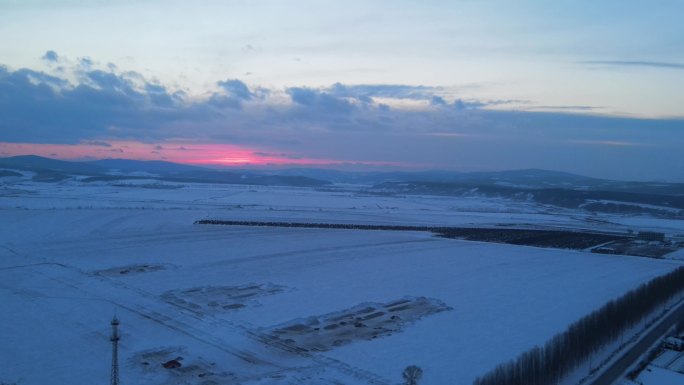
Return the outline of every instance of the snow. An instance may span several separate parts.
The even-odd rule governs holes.
[[[631,206],[647,209],[657,210],[674,214],[678,214],[682,211],[680,209],[671,207],[640,203],[622,201],[610,200],[589,200],[581,206],[585,206],[591,203],[610,204],[618,205]]]
[[[438,238],[423,232],[405,232],[192,225],[196,219],[213,218],[407,224],[524,224],[551,227],[595,228],[597,217],[530,204],[476,198],[368,196],[357,191],[318,191],[310,189],[243,186],[186,185],[175,190],[69,182],[60,184],[18,183],[0,188],[0,326],[0,381],[25,385],[53,383],[87,384],[108,382],[110,358],[109,321],[115,313],[121,321],[121,375],[123,384],[197,383],[234,383],[397,384],[406,365],[418,365],[425,371],[421,385],[458,383],[467,384],[493,367],[546,340],[582,316],[631,289],[678,266],[681,262]],[[401,331],[369,340],[359,340],[325,351],[300,354],[269,343],[267,338],[275,327],[356,308],[367,303],[386,303],[408,297],[432,299],[452,309],[429,314],[403,327]],[[212,311],[210,304],[254,286],[265,289],[239,303],[245,306]],[[158,361],[182,356],[186,372],[163,370]],[[620,217],[605,215],[609,227],[621,232]],[[675,232],[682,224],[665,222],[661,226]]]
[[[665,350],[651,362],[654,365],[659,367],[666,368],[681,355],[679,352],[671,350]]]
[[[644,385],[681,385],[684,381],[684,374],[650,365],[636,378],[636,383]]]
[[[668,369],[680,372],[684,372],[684,354],[680,354],[680,356],[668,366]]]

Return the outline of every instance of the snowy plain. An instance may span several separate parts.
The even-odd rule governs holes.
[[[208,185],[194,184],[155,188],[79,182],[45,183],[17,180],[0,187],[0,381],[25,385],[52,383],[89,384],[108,383],[110,362],[109,321],[114,314],[121,320],[121,380],[127,384],[400,384],[402,369],[413,364],[424,368],[423,384],[467,384],[497,365],[546,340],[582,316],[656,276],[667,273],[682,262],[670,259],[662,260],[439,238],[428,233],[376,231],[213,226],[192,224],[200,218],[420,225],[514,225],[522,227],[596,229],[624,232],[628,229],[663,231],[670,235],[684,234],[684,222],[640,216],[599,215],[498,199],[370,195],[362,189],[317,190],[304,188]],[[403,326],[401,331],[372,340],[358,339],[323,352],[296,352],[269,339],[275,327],[372,303],[384,303],[410,298],[431,298],[450,306],[450,310],[430,314]],[[278,289],[248,298],[228,310],[211,304],[222,299],[205,293],[227,293],[246,286]],[[181,356],[182,370],[163,369],[160,362]],[[169,295],[186,298],[184,303],[168,301]]]

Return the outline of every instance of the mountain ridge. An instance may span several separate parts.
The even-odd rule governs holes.
[[[478,188],[490,186],[523,190],[556,189],[583,190],[599,190],[671,195],[684,195],[684,183],[623,181],[590,177],[559,171],[532,168],[515,170],[464,172],[436,170],[420,171],[378,171],[360,172],[329,169],[306,168],[268,169],[264,170],[242,169],[218,170],[214,168],[156,160],[146,161],[114,158],[82,161],[61,160],[33,155],[0,158],[0,168],[37,172],[52,179],[67,178],[71,175],[80,175],[92,177],[88,180],[108,180],[145,177],[184,182],[198,182],[244,184],[278,184],[298,186],[322,186],[334,183],[347,183],[373,186],[377,189],[391,189],[407,191],[406,184],[410,184],[417,190],[429,191],[434,190]],[[135,173],[147,173],[152,175],[140,175]]]

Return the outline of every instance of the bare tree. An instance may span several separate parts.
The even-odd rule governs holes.
[[[423,371],[420,367],[413,365],[409,365],[411,366],[406,367],[402,374],[405,381],[404,384],[407,385],[418,385],[418,381],[422,377]]]

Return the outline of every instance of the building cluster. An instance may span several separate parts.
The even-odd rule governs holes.
[[[668,337],[665,341],[661,352],[639,375],[634,381],[638,385],[659,385],[684,384],[684,336],[679,337]]]

